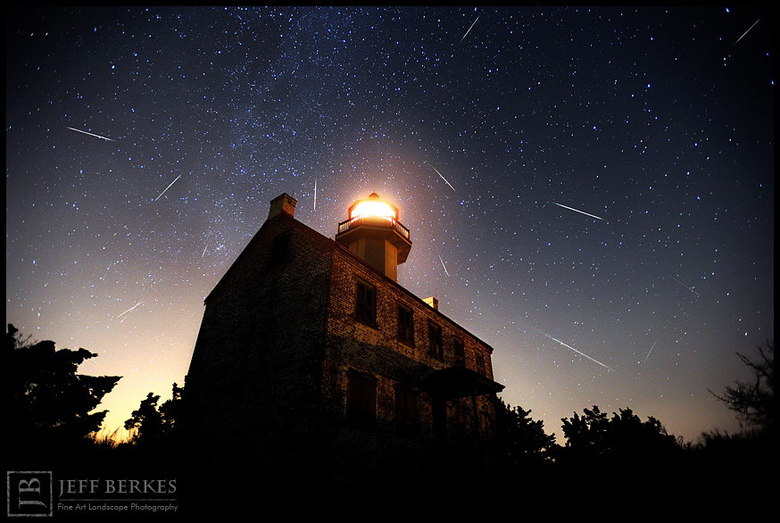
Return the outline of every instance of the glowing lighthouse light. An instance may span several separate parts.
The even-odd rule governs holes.
[[[367,198],[355,201],[347,210],[347,220],[339,223],[335,240],[374,269],[397,282],[397,266],[405,262],[412,245],[409,229],[398,221],[399,212],[396,206],[380,198],[378,194],[372,193]]]
[[[352,220],[360,218],[383,218],[391,222],[397,220],[398,216],[398,210],[394,206],[387,202],[380,199],[376,193],[372,193],[368,198],[357,202],[349,209],[349,219]]]

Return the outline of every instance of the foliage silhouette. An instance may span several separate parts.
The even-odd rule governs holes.
[[[142,400],[138,409],[132,412],[132,417],[125,421],[124,427],[132,432],[132,441],[137,444],[153,444],[158,442],[162,439],[163,429],[163,424],[162,417],[157,406],[160,396],[150,392],[144,400]]]
[[[122,377],[116,376],[90,376],[77,374],[78,367],[86,360],[98,356],[82,348],[75,350],[66,349],[56,350],[54,341],[29,342],[29,337],[22,339],[13,325],[8,323],[2,354],[2,367],[4,371],[4,393],[8,411],[7,419],[12,439],[19,441],[49,439],[64,443],[82,440],[99,429],[108,410],[93,412],[106,394],[110,392]]]
[[[756,431],[734,436],[717,433],[704,434],[703,442],[695,446],[684,446],[653,416],[643,421],[628,407],[609,416],[596,406],[561,420],[566,445],[557,445],[555,436],[545,434],[543,422],[532,420],[530,410],[496,401],[495,449],[496,479],[515,494],[518,486],[543,492],[562,478],[579,488],[590,482],[597,492],[604,484],[592,479],[600,472],[613,473],[613,482],[639,492],[637,479],[650,479],[652,486],[666,484],[661,479],[734,494],[739,488],[752,491],[761,486],[747,482],[728,483],[724,477],[757,478],[776,463],[776,443],[766,436],[776,429],[776,403],[774,397],[774,346],[769,342],[757,361],[738,355],[756,374],[753,383],[738,383],[719,397]],[[77,373],[80,364],[96,355],[86,350],[56,350],[53,341],[29,342],[9,323],[2,353],[3,384],[9,421],[7,430],[17,442],[59,442],[56,451],[62,455],[63,441],[87,441],[89,446],[68,446],[77,450],[52,466],[53,451],[33,465],[29,460],[15,460],[27,470],[44,470],[66,464],[75,476],[108,469],[121,476],[149,477],[154,474],[181,479],[183,501],[195,514],[203,502],[198,496],[197,456],[188,450],[186,438],[180,433],[185,417],[186,388],[173,383],[171,399],[160,403],[160,396],[149,392],[124,425],[133,434],[130,443],[119,444],[112,438],[95,436],[107,411],[92,412],[121,378],[117,376],[85,376]],[[198,412],[188,412],[191,420]]]
[[[700,469],[705,470],[713,476],[751,478],[738,484],[732,483],[732,489],[749,490],[751,495],[759,499],[761,491],[773,496],[777,481],[778,458],[777,447],[777,403],[775,395],[774,343],[768,340],[765,347],[757,346],[758,357],[753,359],[738,352],[737,357],[754,373],[750,382],[736,381],[734,386],[727,386],[722,396],[709,391],[737,415],[742,431],[737,434],[722,433],[718,431],[703,434],[703,441],[693,448],[692,458]]]
[[[674,436],[667,434],[666,430],[657,419],[650,417],[644,422],[630,409],[621,409],[610,418],[596,406],[591,409],[584,409],[584,416],[579,416],[576,412],[570,419],[562,418],[562,429],[567,440],[565,447],[559,448],[558,459],[565,464],[590,465],[633,466],[639,464],[651,464],[655,465],[677,458],[682,447]]]
[[[502,468],[507,469],[521,468],[531,466],[538,466],[551,463],[551,452],[555,447],[555,435],[549,435],[545,433],[542,421],[534,421],[530,417],[531,410],[525,410],[518,406],[512,407],[500,400],[496,404],[496,438],[497,458]]]
[[[160,396],[150,392],[145,399],[141,401],[139,408],[132,412],[131,416],[125,423],[124,427],[132,433],[131,442],[136,445],[149,447],[171,444],[177,428],[177,422],[181,418],[183,395],[184,389],[175,383],[172,387],[172,397],[157,407]]]
[[[778,411],[776,396],[776,380],[773,342],[767,341],[766,348],[757,346],[758,358],[754,360],[743,354],[736,353],[740,360],[753,371],[753,380],[749,382],[736,382],[735,386],[727,386],[723,395],[718,395],[711,391],[710,392],[730,409],[736,413],[739,421],[767,436],[772,437],[776,434]]]
[[[160,412],[165,425],[170,433],[174,433],[181,423],[181,418],[183,415],[183,407],[184,387],[179,387],[176,382],[172,384],[172,397],[160,406]]]

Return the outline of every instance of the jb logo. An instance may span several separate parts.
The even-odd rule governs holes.
[[[52,486],[52,471],[7,471],[7,516],[36,517],[48,517],[52,515],[52,503],[53,499]]]

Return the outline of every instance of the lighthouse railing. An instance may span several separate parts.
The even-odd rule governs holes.
[[[410,230],[398,221],[390,217],[363,217],[359,216],[340,222],[338,225],[338,234],[343,233],[355,227],[362,225],[376,227],[385,225],[393,229],[406,239],[410,241]]]

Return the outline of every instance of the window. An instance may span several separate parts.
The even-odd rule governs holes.
[[[430,355],[438,359],[443,359],[443,345],[442,330],[440,326],[433,324],[429,324],[428,334],[429,346],[429,355]]]
[[[360,322],[371,326],[375,326],[376,320],[376,291],[374,287],[361,281],[357,281],[355,317]]]
[[[415,391],[407,385],[398,383],[395,387],[395,416],[396,428],[400,434],[409,436],[417,433],[418,424],[417,395]]]
[[[453,355],[455,364],[464,365],[465,361],[465,355],[464,344],[462,340],[454,337],[453,342]]]
[[[376,418],[376,391],[377,379],[372,375],[355,371],[350,371],[348,375],[347,393],[346,416],[348,421],[357,426],[364,428],[369,428],[373,426]]]
[[[493,418],[486,413],[481,411],[480,416],[480,423],[479,432],[480,438],[484,441],[492,441],[494,437],[494,429]]]
[[[397,336],[398,340],[410,346],[414,346],[414,335],[413,312],[410,308],[399,304],[398,307],[398,327]]]
[[[476,370],[479,374],[484,375],[486,374],[485,369],[485,360],[483,355],[478,353],[475,355],[476,369]]]
[[[276,236],[273,240],[271,251],[271,265],[272,267],[280,265],[287,262],[289,259],[289,247],[291,232],[286,232]]]

